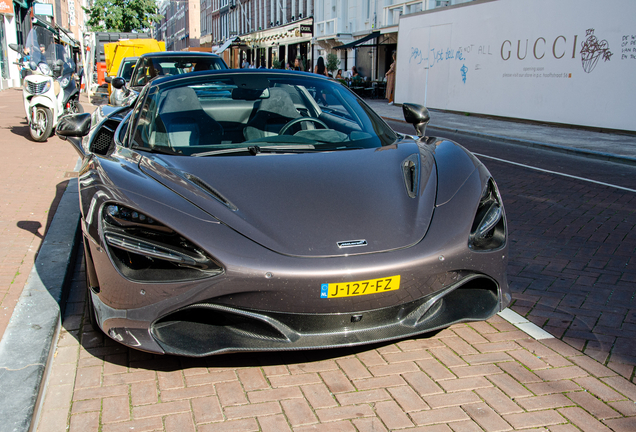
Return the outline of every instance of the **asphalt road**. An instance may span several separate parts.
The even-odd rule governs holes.
[[[427,135],[444,137],[456,141],[477,155],[492,173],[502,193],[508,218],[511,247],[508,273],[514,301],[511,308],[556,336],[604,363],[620,364],[627,369],[636,366],[636,347],[633,343],[636,333],[636,259],[632,258],[636,253],[636,167],[469,136],[428,128]],[[388,122],[396,131],[413,134],[412,127],[403,123]]]
[[[447,138],[459,143],[474,153],[498,158],[543,169],[585,178],[632,189],[636,189],[636,166],[593,159],[571,154],[563,153],[493,140],[439,130],[432,127],[427,129],[427,134]],[[413,126],[400,122],[388,121],[391,127],[398,132],[414,134]],[[488,159],[483,157],[481,159],[488,167]]]

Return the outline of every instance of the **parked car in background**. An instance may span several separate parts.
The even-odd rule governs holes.
[[[116,76],[124,79],[127,86],[129,83],[137,61],[140,57],[126,57],[121,60]],[[116,106],[121,106],[124,104],[125,94],[123,89],[111,88],[110,84],[113,78],[109,76],[105,78],[109,85],[110,94],[109,99],[110,104]]]
[[[157,77],[170,76],[199,71],[216,70],[224,70],[229,68],[221,57],[215,54],[203,52],[194,52],[190,51],[174,52],[169,51],[167,52],[158,52],[145,54],[139,57],[130,79],[124,86],[120,88],[123,98],[118,98],[113,105],[118,106],[126,105],[131,95],[131,91],[137,93],[141,91],[147,83]]]
[[[198,72],[154,79],[147,83],[131,107],[102,107],[94,115],[78,114],[64,118],[56,132],[70,142],[85,160],[78,180],[90,313],[93,325],[121,344],[153,353],[199,356],[242,351],[270,351],[345,347],[417,336],[460,322],[484,320],[506,307],[511,300],[506,274],[508,243],[505,213],[498,187],[484,164],[456,142],[424,135],[429,113],[424,106],[403,104],[405,120],[415,126],[418,136],[396,133],[351,90],[328,78],[302,72],[240,69]],[[186,71],[188,62],[165,55],[157,63]],[[148,67],[138,64],[134,75],[146,78]]]

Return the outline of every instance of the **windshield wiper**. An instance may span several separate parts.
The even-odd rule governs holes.
[[[154,146],[150,148],[135,145],[130,147],[132,148],[132,149],[144,151],[152,153],[156,153],[170,155],[178,155],[182,156],[183,154],[180,152],[175,151],[168,147],[162,146]]]
[[[248,153],[251,155],[256,155],[262,153],[301,153],[316,150],[314,145],[308,144],[300,145],[291,146],[287,145],[279,146],[268,146],[262,147],[257,145],[245,147],[229,148],[210,151],[192,154],[192,156],[198,157],[237,153]]]

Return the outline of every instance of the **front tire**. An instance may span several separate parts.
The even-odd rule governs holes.
[[[50,109],[43,106],[37,106],[36,108],[35,119],[30,119],[29,124],[29,130],[32,139],[37,142],[42,142],[46,141],[52,132],[53,115]]]
[[[78,99],[71,99],[69,102],[70,105],[66,113],[69,114],[73,114],[84,113],[84,110],[82,105],[80,104]]]
[[[85,316],[84,321],[85,325],[88,322],[93,330],[101,334],[102,330],[99,326],[92,299],[91,290],[92,292],[92,287],[98,286],[96,280],[96,276],[93,263],[90,254],[89,248],[87,245],[88,240],[84,237],[84,258],[85,278],[87,291],[86,292],[87,311],[88,317]]]

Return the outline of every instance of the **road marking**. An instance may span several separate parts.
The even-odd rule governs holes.
[[[581,177],[558,172],[544,169],[503,159],[482,154],[476,153],[472,153],[477,156],[486,158],[510,164],[543,172],[561,176],[579,180],[605,186],[611,187],[623,190],[636,193],[636,189],[633,189],[598,181]]]
[[[498,313],[498,315],[519,329],[535,339],[538,340],[553,338],[555,337],[539,327],[533,323],[524,318],[520,315],[508,308],[507,308],[502,311]]]

